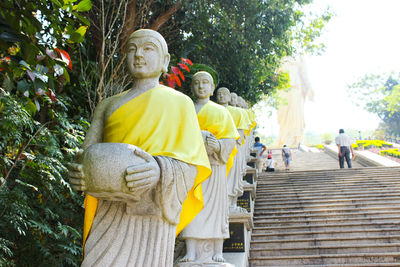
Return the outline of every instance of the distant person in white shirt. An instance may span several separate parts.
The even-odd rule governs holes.
[[[267,167],[266,170],[268,172],[274,172],[275,170],[275,162],[272,158],[272,155],[270,154],[269,153],[268,158],[266,162]]]
[[[343,129],[339,129],[339,134],[335,139],[335,141],[338,147],[338,152],[339,162],[340,168],[344,168],[344,159],[346,159],[347,164],[348,168],[352,168],[352,164],[350,160],[354,158],[354,153],[352,145],[353,142],[349,136],[345,134]],[[350,157],[350,156],[350,151],[352,155],[352,157]]]

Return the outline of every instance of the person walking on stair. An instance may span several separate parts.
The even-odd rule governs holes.
[[[340,168],[344,168],[344,159],[346,159],[347,164],[348,168],[352,168],[351,158],[352,159],[354,159],[354,153],[352,145],[352,141],[350,137],[349,136],[345,134],[343,129],[339,129],[339,134],[335,139],[336,144],[338,148],[338,150],[339,164]],[[350,156],[350,151],[352,155],[352,157],[350,157]]]
[[[292,154],[290,148],[289,148],[285,145],[284,144],[282,151],[282,159],[285,165],[285,169],[287,170],[289,169],[290,161],[292,157]]]
[[[264,163],[263,154],[266,149],[266,147],[264,144],[260,143],[260,139],[259,137],[255,137],[254,149],[258,150],[257,151],[257,155],[256,168],[259,173],[261,173],[263,168]]]

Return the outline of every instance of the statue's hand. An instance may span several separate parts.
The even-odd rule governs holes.
[[[157,162],[151,155],[144,151],[140,150],[135,150],[135,154],[140,157],[144,159],[147,163],[136,165],[134,165],[127,168],[125,178],[130,191],[139,194],[144,192],[155,187],[158,182],[160,178],[160,168]]]
[[[212,135],[209,131],[201,130],[202,138],[203,138],[203,142],[206,144],[207,137],[210,135]]]
[[[67,165],[69,176],[69,181],[71,185],[72,188],[78,191],[84,191],[87,189],[85,183],[85,176],[83,170],[83,165],[81,164],[75,163],[71,163]],[[78,158],[83,154],[83,150],[79,150],[76,156],[76,158]]]
[[[206,140],[205,144],[206,143],[207,150],[215,152],[219,152],[221,148],[220,145],[220,144],[214,135],[210,134],[211,135],[207,136]]]

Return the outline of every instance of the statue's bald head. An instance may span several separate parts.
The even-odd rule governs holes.
[[[196,78],[200,76],[204,76],[209,77],[207,78],[211,81],[210,82],[214,84],[214,82],[213,78],[211,74],[205,71],[201,71],[197,72],[193,75],[192,80],[192,81],[196,79]]]
[[[238,102],[238,95],[236,93],[232,92],[231,93],[231,99],[229,103],[231,106],[237,106]]]
[[[219,104],[226,105],[228,104],[231,98],[231,95],[229,89],[225,87],[220,87],[217,91],[217,101]]]
[[[129,36],[128,41],[133,38],[142,38],[151,37],[158,41],[159,46],[164,54],[168,54],[168,47],[166,42],[164,38],[161,34],[156,31],[149,29],[140,29],[135,31]]]
[[[224,87],[220,87],[217,91],[217,92],[226,93],[230,94],[230,92],[228,88]]]

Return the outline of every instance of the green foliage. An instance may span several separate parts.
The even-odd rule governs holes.
[[[24,101],[14,97],[9,93],[0,88],[1,117],[0,126],[0,152],[0,226],[3,232],[0,242],[0,265],[8,264],[18,266],[77,266],[81,253],[82,197],[73,192],[65,179],[67,172],[64,162],[71,161],[75,149],[83,139],[84,129],[81,123],[72,123],[66,116],[67,99],[57,99],[52,111],[54,117],[43,124],[37,121],[24,106]]]
[[[282,57],[291,55],[295,52],[293,48],[294,39],[299,38],[310,47],[325,23],[330,19],[329,15],[317,17],[308,30],[303,29],[303,34],[296,36],[292,32],[304,16],[300,10],[301,6],[308,4],[312,1],[262,1],[258,0],[244,1],[226,1],[205,0],[201,1],[192,1],[184,6],[186,10],[182,25],[182,41],[179,52],[177,47],[173,46],[172,49],[183,56],[190,58],[195,62],[211,65],[220,75],[220,86],[224,86],[237,93],[254,104],[265,94],[271,95],[287,81],[282,75],[276,73]]]
[[[322,136],[323,141],[325,144],[329,144],[332,143],[332,139],[333,139],[332,135],[329,133],[324,133]]]
[[[379,117],[383,122],[383,129],[387,135],[396,134],[400,134],[400,74],[392,74],[388,75],[366,75],[362,77],[356,82],[349,86],[348,92],[356,104],[361,105],[366,110],[379,116]]]
[[[90,0],[77,1],[41,0],[36,1],[20,0],[5,0],[0,3],[0,165],[0,226],[2,233],[0,240],[0,266],[77,266],[81,258],[82,196],[72,191],[68,183],[65,179],[68,175],[65,164],[71,161],[74,153],[82,141],[88,122],[80,117],[86,113],[73,105],[78,98],[72,99],[66,95],[74,91],[77,79],[72,67],[75,57],[74,50],[79,42],[83,41],[87,26],[87,22],[78,12],[89,10],[91,4]]]

